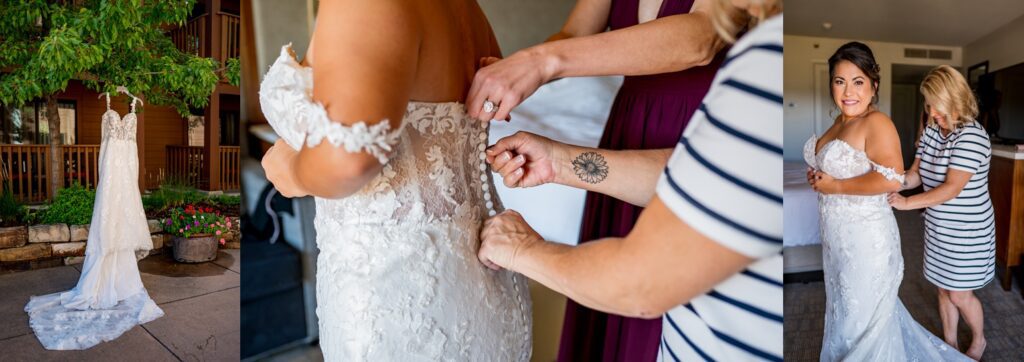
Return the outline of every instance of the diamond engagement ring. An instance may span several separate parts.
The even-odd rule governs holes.
[[[486,113],[491,113],[495,111],[497,107],[495,103],[489,100],[485,100],[483,104],[483,111]]]

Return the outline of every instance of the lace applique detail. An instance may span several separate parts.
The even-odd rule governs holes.
[[[818,163],[817,158],[819,155],[815,154],[815,149],[817,145],[818,138],[813,134],[805,144],[803,150],[803,155],[806,163],[813,168],[818,169],[817,165]],[[868,160],[871,166],[871,170],[875,171],[881,174],[888,180],[893,181],[897,181],[902,185],[905,181],[905,174],[897,173],[894,168],[884,166]],[[852,152],[864,155],[864,159],[868,159],[865,153],[848,145],[844,140],[836,139],[831,141],[823,147],[820,153],[824,153],[825,149],[832,143],[844,143]]]
[[[883,175],[887,180],[892,181],[898,181],[902,185],[905,181],[905,175],[897,173],[894,168],[890,167],[883,166],[877,163],[871,162],[872,168],[875,171]]]
[[[130,141],[136,141],[137,127],[137,119],[135,113],[129,113],[122,118],[113,110],[107,110],[102,117],[101,134],[102,132],[101,140],[106,141],[110,139]]]
[[[805,144],[803,150],[803,154],[805,162],[812,168],[817,169],[816,155],[815,152],[817,141],[816,135],[812,134]]]
[[[349,152],[356,152],[365,151],[377,158],[382,165],[388,161],[390,152],[397,143],[405,124],[404,123],[396,130],[392,131],[388,119],[372,125],[368,125],[364,122],[360,122],[347,126],[330,120],[323,106],[319,104],[314,104],[308,107],[309,112],[306,145],[313,148],[325,139],[335,147],[342,147]]]

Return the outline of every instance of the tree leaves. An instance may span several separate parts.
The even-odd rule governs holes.
[[[104,0],[70,1],[50,3],[44,0],[10,1],[0,0],[0,62],[0,67],[11,70],[0,75],[0,102],[14,106],[63,90],[71,79],[81,80],[88,87],[98,92],[111,91],[123,84],[133,93],[144,95],[149,104],[173,106],[184,116],[189,114],[189,109],[205,107],[219,80],[219,62],[211,58],[201,58],[179,51],[167,36],[167,30],[186,23],[195,0],[122,0],[118,1]],[[239,69],[237,59],[227,61],[225,78],[237,86]]]

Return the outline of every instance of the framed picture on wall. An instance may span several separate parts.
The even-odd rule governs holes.
[[[974,65],[968,68],[968,79],[971,89],[976,91],[978,88],[979,81],[982,76],[988,73],[989,62],[985,61]]]

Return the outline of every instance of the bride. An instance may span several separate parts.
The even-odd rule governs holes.
[[[824,361],[850,360],[855,361],[956,361],[969,359],[916,323],[897,296],[903,273],[903,264],[898,226],[885,194],[899,190],[904,178],[898,135],[892,121],[873,106],[877,99],[879,69],[870,49],[862,43],[852,42],[841,46],[829,60],[831,93],[841,114],[819,140],[814,136],[804,145],[804,157],[812,169],[808,173],[808,180],[819,194],[826,296],[825,332],[820,359]]]
[[[531,357],[531,307],[525,278],[512,272],[488,270],[475,258],[482,219],[502,210],[483,157],[488,137],[487,123],[467,117],[463,101],[481,58],[501,55],[484,14],[473,0],[455,0],[442,2],[322,0],[309,52],[300,64],[287,45],[264,78],[259,95],[264,114],[281,138],[265,155],[262,163],[273,186],[286,197],[315,196],[317,208],[315,224],[320,252],[317,267],[317,299],[321,346],[326,360],[447,360],[526,361]]]

